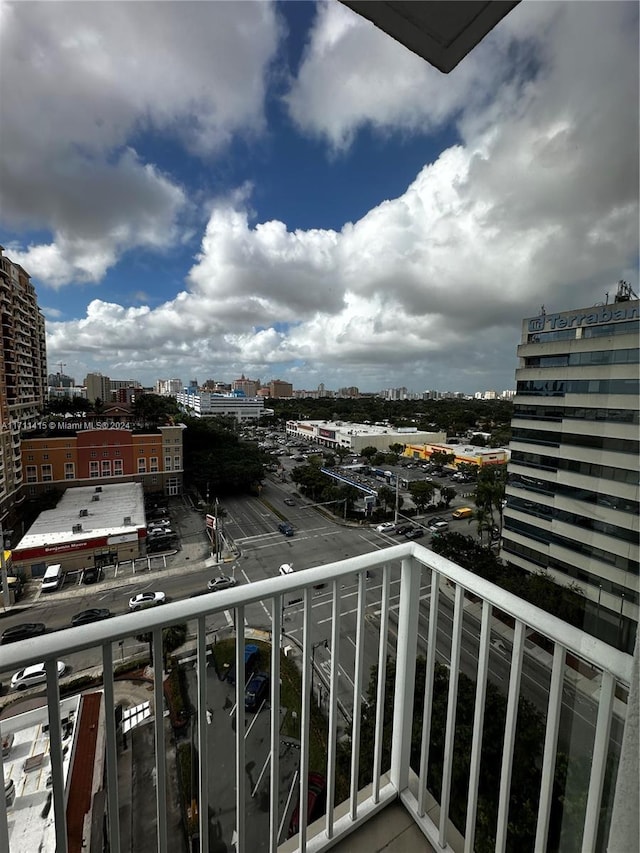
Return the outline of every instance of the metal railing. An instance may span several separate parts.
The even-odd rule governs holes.
[[[540,791],[538,795],[535,849],[543,852],[547,847],[562,700],[566,654],[577,657],[601,677],[583,828],[583,850],[596,850],[616,685],[629,685],[633,659],[415,543],[402,543],[377,552],[155,608],[57,632],[18,644],[0,647],[0,671],[7,672],[45,660],[46,666],[56,851],[66,853],[67,841],[57,660],[72,653],[97,647],[101,648],[105,707],[115,708],[113,644],[129,636],[152,633],[155,709],[163,709],[163,628],[188,622],[196,625],[197,715],[200,720],[207,719],[207,616],[232,610],[236,627],[245,625],[246,608],[258,602],[268,610],[272,638],[282,636],[284,597],[296,591],[302,599],[301,670],[302,687],[299,789],[300,831],[296,842],[300,851],[325,851],[355,830],[383,807],[399,797],[435,850],[474,849],[483,732],[492,625],[496,609],[513,620],[513,643],[508,684],[496,825],[495,850],[505,850],[508,831],[512,767],[527,629],[532,629],[552,645]],[[327,809],[320,830],[307,837],[307,808],[313,651],[312,596],[316,584],[331,584],[331,654],[327,701]],[[463,624],[469,594],[480,610],[472,747],[469,763],[465,826],[453,831],[450,813]],[[338,768],[339,673],[341,657],[341,581],[357,575],[355,650],[348,799],[340,809],[335,801],[334,782]],[[434,812],[427,787],[438,630],[438,609],[444,594],[453,600],[448,689],[440,799]],[[375,569],[380,580],[378,663],[371,784],[364,792],[359,789],[362,696],[369,679],[363,662],[368,573]],[[281,645],[273,641],[270,665],[270,801],[269,850],[278,850],[281,817],[278,808]],[[237,853],[247,850],[245,818],[246,787],[244,682],[236,678],[236,813],[235,840]],[[110,850],[120,853],[117,726],[114,713],[106,713],[105,776]],[[166,813],[167,779],[165,731],[160,712],[154,722],[156,774],[156,827],[158,851],[169,850]],[[427,618],[420,598],[427,582],[429,591],[424,690],[418,767],[410,764],[414,721],[416,665],[420,620]],[[392,610],[397,612],[391,741],[385,741],[385,682]],[[197,737],[199,760],[198,803],[210,803],[207,767],[214,761],[206,726],[199,726]],[[198,808],[200,850],[209,850],[209,809]],[[6,805],[0,797],[0,849],[10,851]],[[244,672],[245,630],[236,632],[235,672]],[[391,605],[391,581],[399,583],[399,605]],[[388,768],[381,767],[384,749],[391,757]]]

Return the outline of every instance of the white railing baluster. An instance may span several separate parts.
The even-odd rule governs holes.
[[[430,586],[431,592],[430,598],[428,644],[425,671],[425,684],[423,704],[423,715],[421,749],[420,758],[417,814],[421,817],[425,815],[425,803],[427,787],[428,765],[433,702],[433,691],[437,637],[440,584],[440,574],[432,570]]]
[[[272,641],[271,656],[270,689],[270,818],[269,834],[270,842],[269,853],[276,853],[278,845],[279,815],[279,788],[280,726],[280,665],[282,622],[282,598],[279,594],[272,599],[271,608]]]
[[[473,853],[474,847],[481,757],[489,657],[490,625],[492,610],[491,605],[485,600],[482,607],[481,627],[474,714],[474,719],[469,777],[469,788],[467,802],[467,813],[465,835],[465,853]]]
[[[152,635],[154,686],[155,722],[156,782],[157,836],[159,853],[167,853],[168,848],[167,817],[166,760],[166,753],[164,723],[164,692],[163,687],[164,669],[162,627],[153,630]]]
[[[535,853],[544,853],[547,849],[547,838],[549,826],[556,761],[559,726],[562,703],[562,684],[564,675],[565,655],[565,649],[561,644],[555,643],[554,650],[547,714],[541,781],[541,789],[539,802],[535,844],[534,849]]]
[[[310,589],[305,589],[303,600],[303,651],[302,680],[300,748],[300,789],[299,812],[299,853],[305,853],[307,844],[308,796],[309,748],[310,714],[310,675],[313,641],[311,615],[311,593]]]
[[[340,618],[341,608],[340,581],[333,581],[332,599],[332,623],[331,658],[329,705],[328,751],[327,764],[327,793],[326,832],[328,839],[333,837],[334,808],[335,804],[335,782],[337,758],[337,727],[338,705],[338,682],[340,647]]]
[[[373,803],[379,803],[381,765],[383,745],[384,723],[384,710],[386,679],[386,670],[388,635],[390,576],[390,566],[386,563],[383,568],[381,587],[381,611],[379,637],[377,684],[376,701],[376,713],[373,770]]]
[[[196,664],[198,696],[198,745],[199,781],[198,820],[201,851],[209,851],[209,811],[208,772],[209,710],[207,706],[207,662],[206,619],[203,615],[197,619],[197,653]]]
[[[458,584],[455,591],[455,602],[452,632],[452,641],[447,704],[447,715],[445,735],[442,786],[440,810],[439,835],[439,842],[441,847],[445,847],[447,840],[447,834],[453,765],[453,757],[455,741],[455,724],[457,708],[457,697],[460,653],[463,617],[464,589]]]
[[[497,853],[504,853],[506,845],[513,755],[519,699],[522,662],[524,647],[525,626],[522,621],[518,620],[515,627],[505,724],[505,734],[501,767],[498,814],[497,820],[496,847]]]
[[[113,671],[113,648],[111,643],[107,643],[102,646],[103,664],[103,683],[104,689],[106,741],[105,745],[106,759],[109,832],[109,850],[113,853],[120,853],[120,828],[118,782],[118,760]]]
[[[420,587],[420,566],[411,557],[402,559],[401,574],[400,604],[398,615],[396,678],[394,697],[393,726],[390,776],[391,782],[399,793],[403,792],[409,785],[410,754],[413,716],[413,700],[414,696]]]
[[[613,704],[615,693],[615,680],[611,674],[603,671],[595,733],[593,754],[582,844],[582,853],[593,853],[596,849],[600,808],[606,768],[606,761],[608,752]]]
[[[64,779],[59,685],[56,659],[50,659],[45,662],[47,706],[48,707],[50,756],[52,776],[56,843],[56,853],[67,853],[66,801]]]
[[[364,658],[364,637],[363,632],[366,594],[365,589],[366,574],[362,572],[358,576],[358,596],[356,614],[356,637],[353,703],[351,755],[350,806],[351,820],[355,821],[357,817],[360,739],[361,723],[363,662]]]
[[[235,714],[236,730],[236,829],[235,833],[236,849],[235,853],[245,853],[245,714],[244,697],[246,682],[245,658],[244,615],[244,606],[237,606],[235,610],[236,642],[235,667],[235,678],[236,710]]]

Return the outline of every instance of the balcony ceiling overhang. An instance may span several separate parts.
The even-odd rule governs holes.
[[[339,0],[344,4],[444,73],[449,73],[493,28],[504,17],[518,4],[521,0],[458,0],[454,2],[450,0]]]

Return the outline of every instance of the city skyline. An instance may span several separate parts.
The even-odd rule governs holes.
[[[0,244],[31,276],[47,321],[49,366],[64,362],[78,377],[99,370],[114,376],[136,375],[147,386],[159,376],[276,376],[300,388],[357,386],[367,392],[390,387],[459,389],[463,393],[514,387],[521,318],[606,302],[622,278],[638,291],[638,83],[637,6],[629,3],[522,3],[449,75],[445,77],[339,3],[194,3],[186,17],[183,4],[51,4],[44,7],[6,2],[2,6]],[[21,46],[28,40],[37,46],[41,62],[28,64]]]

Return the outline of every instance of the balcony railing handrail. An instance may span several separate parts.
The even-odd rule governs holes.
[[[409,557],[415,557],[419,563],[426,566],[515,619],[523,622],[555,643],[560,643],[569,651],[628,686],[631,678],[633,658],[496,585],[455,564],[448,559],[415,542],[406,542],[386,549],[299,571],[285,576],[276,576],[212,593],[169,603],[142,611],[116,616],[97,623],[58,630],[46,635],[46,647],[40,637],[0,647],[0,671],[6,671],[46,660],[58,659],[66,655],[125,638],[223,612],[301,590]],[[150,574],[161,583],[162,572]]]

